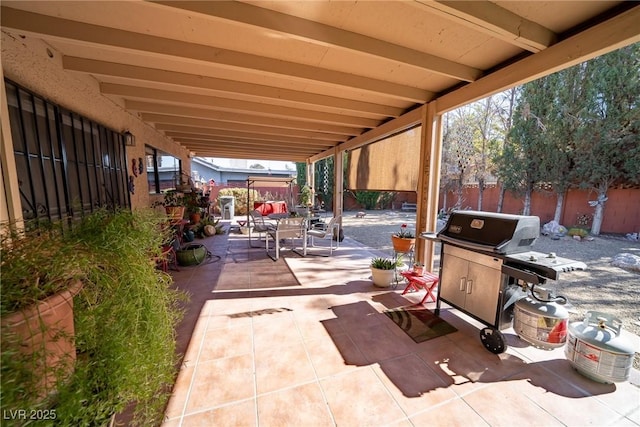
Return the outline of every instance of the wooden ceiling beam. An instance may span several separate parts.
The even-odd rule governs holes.
[[[109,83],[100,83],[100,91],[105,94],[134,98],[141,98],[167,102],[216,107],[221,106],[227,106],[227,108],[234,108],[231,106],[240,106],[236,109],[246,110],[245,105],[256,107],[266,104],[249,101],[233,99],[232,98],[212,96],[135,86]],[[364,102],[348,100],[342,100],[341,106],[320,106],[315,104],[291,102],[298,108],[316,110],[322,110],[327,112],[342,113],[346,111],[351,115],[376,119],[383,119],[389,117],[396,117],[402,114],[403,109]],[[286,109],[295,107],[282,107]]]
[[[220,112],[216,112],[215,120],[202,118],[186,117],[168,114],[148,113],[142,112],[139,117],[146,122],[185,125],[189,126],[212,127],[216,127],[216,123],[227,123],[231,126],[239,127],[248,129],[252,124],[266,128],[273,128],[275,131],[284,130],[317,132],[330,135],[351,136],[359,135],[362,131],[358,128],[354,127],[341,126],[286,119],[282,119],[237,113]]]
[[[178,40],[80,22],[6,7],[2,7],[2,25],[41,36],[46,36],[109,47],[111,49],[118,49],[129,55],[133,52],[140,52],[147,56],[152,55],[159,57],[171,57],[208,64],[213,64],[261,73],[269,73],[303,81],[310,81],[336,87],[346,87],[415,102],[423,102],[432,98],[436,94],[422,89],[386,81],[323,68],[219,48],[212,46],[186,42]]]
[[[267,147],[275,143],[280,144],[284,144],[290,147],[311,147],[315,149],[323,150],[334,146],[338,143],[331,143],[327,141],[307,141],[279,136],[270,137],[260,136],[246,136],[235,134],[208,134],[184,132],[164,131],[165,135],[173,139],[190,138],[206,140],[218,140],[223,139],[231,141],[253,143],[258,145]]]
[[[176,9],[181,9],[256,27],[264,28],[303,40],[326,46],[334,46],[355,52],[362,53],[392,61],[413,66],[429,72],[446,76],[462,81],[472,82],[481,76],[483,71],[416,50],[331,26],[244,3],[236,2],[169,1],[157,1],[157,3]]]
[[[299,131],[288,129],[276,128],[261,126],[246,126],[236,125],[225,122],[218,122],[219,126],[202,127],[160,123],[156,123],[155,128],[161,131],[168,131],[203,134],[223,134],[221,133],[244,135],[252,135],[260,138],[271,137],[283,137],[294,138],[300,140],[309,140],[339,142],[345,141],[348,137],[329,134]]]
[[[279,117],[283,116],[305,121],[344,125],[359,126],[365,128],[375,128],[380,122],[375,120],[343,115],[318,112],[304,110],[300,110],[293,114],[294,109],[272,108],[267,105],[251,112],[251,113],[264,116]],[[216,119],[217,110],[156,103],[140,101],[131,101],[125,100],[125,108],[136,111],[143,112],[170,114],[181,116]],[[247,112],[247,110],[238,110],[241,112]],[[287,110],[291,114],[286,114]]]
[[[483,78],[442,96],[435,100],[439,114],[446,112],[515,86],[529,82],[631,44],[640,42],[640,3],[636,6],[560,42],[536,54],[531,55],[515,63],[498,70]]]
[[[199,157],[212,157],[238,159],[255,159],[256,155],[255,151],[248,150],[230,151],[224,149],[212,147],[190,147],[183,145],[186,150],[193,152]],[[292,154],[268,153],[259,153],[259,160],[266,160],[294,162],[304,162],[308,155]]]
[[[437,14],[464,26],[534,53],[538,52],[554,44],[557,40],[557,35],[549,29],[507,10],[492,2],[484,0],[468,1],[457,1],[439,0],[435,1],[425,0],[416,0],[415,4],[425,7]]]
[[[182,138],[180,139],[176,139],[176,142],[193,147],[223,147],[227,150],[231,151],[236,150],[242,150],[253,151],[253,157],[259,156],[261,152],[255,151],[261,146],[248,144],[243,144],[225,140],[207,140]],[[290,154],[308,154],[314,152],[312,148],[307,149],[301,148],[280,147],[267,150],[271,153]]]

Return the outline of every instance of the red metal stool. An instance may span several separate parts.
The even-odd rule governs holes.
[[[429,297],[431,297],[432,301],[436,303],[436,298],[433,293],[439,281],[438,275],[426,271],[423,275],[417,275],[410,271],[408,272],[403,272],[400,274],[408,280],[408,284],[402,294],[403,295],[412,290],[418,291],[423,288],[426,292],[426,294],[419,304],[424,304]]]

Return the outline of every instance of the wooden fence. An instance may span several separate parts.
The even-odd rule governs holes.
[[[602,233],[622,234],[640,232],[640,188],[615,188],[609,190],[607,194],[608,198],[604,206],[604,217],[601,229]],[[563,212],[560,223],[566,227],[578,226],[583,218],[587,223],[586,227],[590,228],[594,210],[587,202],[595,200],[597,196],[595,192],[586,190],[572,189],[565,196]],[[556,195],[551,192],[534,192],[532,196],[531,209],[531,214],[540,217],[541,224],[545,224],[553,219],[556,206]],[[495,186],[484,189],[482,210],[496,212],[499,194],[499,188]],[[523,209],[523,198],[514,196],[507,192],[504,200],[502,213],[521,214]],[[478,187],[466,186],[463,190],[463,198],[462,207],[476,210],[478,206]],[[454,206],[458,198],[454,192],[448,192],[447,194],[441,193],[439,206],[446,209]]]

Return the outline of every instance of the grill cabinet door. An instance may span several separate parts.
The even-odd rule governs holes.
[[[444,299],[460,308],[464,308],[466,295],[466,285],[469,261],[453,255],[446,255],[442,268],[442,279],[440,285],[440,296]]]
[[[484,256],[488,264],[480,264],[473,262],[469,263],[468,281],[467,292],[465,302],[465,309],[479,318],[490,324],[495,324],[499,295],[499,291],[501,276],[500,262],[492,257]]]
[[[497,309],[500,292],[502,260],[490,256],[448,245],[445,245],[442,269],[442,279],[440,293],[441,298],[455,305],[464,311],[486,322],[491,325],[495,325]]]

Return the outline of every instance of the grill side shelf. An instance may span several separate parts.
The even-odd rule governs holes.
[[[511,277],[525,281],[526,283],[539,284],[544,284],[546,281],[546,279],[533,272],[523,270],[504,264],[503,264],[501,272]]]

